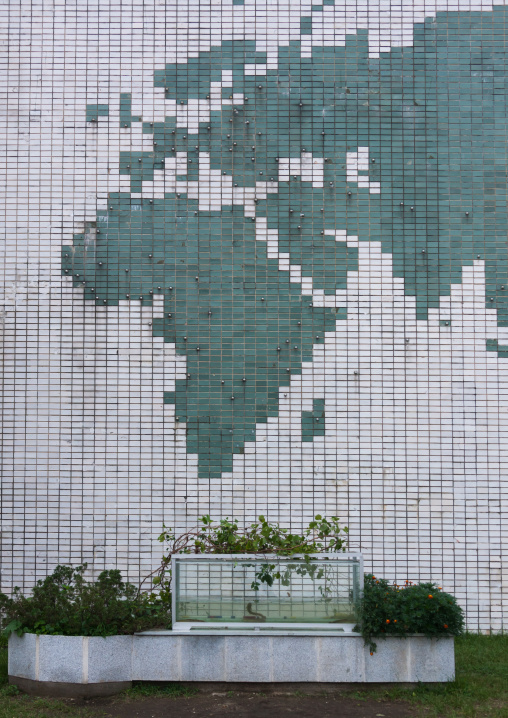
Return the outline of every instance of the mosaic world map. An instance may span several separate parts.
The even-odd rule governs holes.
[[[131,114],[131,95],[121,95],[121,122],[125,126],[142,121],[144,134],[153,135],[153,150],[124,152],[120,158],[121,174],[130,177],[130,192],[110,193],[107,209],[63,250],[61,270],[83,289],[84,300],[112,306],[125,299],[149,305],[157,294],[164,296],[164,317],[153,321],[153,334],[175,344],[177,353],[186,357],[187,374],[165,398],[186,430],[187,453],[199,455],[199,476],[217,477],[232,469],[234,454],[243,454],[245,442],[253,440],[257,425],[278,414],[279,392],[313,358],[313,348],[347,316],[336,295],[346,288],[348,272],[357,270],[358,250],[345,239],[354,235],[362,242],[377,241],[393,258],[394,275],[404,280],[405,293],[416,298],[417,318],[424,319],[462,278],[462,268],[477,259],[485,260],[487,307],[496,308],[500,327],[508,327],[507,183],[507,10],[498,6],[491,12],[443,12],[415,27],[413,47],[396,48],[369,59],[367,31],[347,37],[342,47],[313,47],[312,57],[302,57],[300,41],[279,48],[277,69],[266,69],[267,57],[247,41],[228,41],[183,63],[169,65],[155,74],[155,83],[176,108],[164,121],[151,123]],[[302,440],[309,441],[326,430],[322,399],[315,399],[313,412],[302,412]],[[87,119],[91,122],[107,112],[107,106],[88,106]],[[301,20],[301,35],[311,34],[316,7],[312,15]],[[488,349],[508,357],[508,348],[488,339]]]

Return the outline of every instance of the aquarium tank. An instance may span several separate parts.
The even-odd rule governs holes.
[[[281,630],[351,632],[356,623],[356,612],[363,588],[363,562],[360,554],[339,554],[335,553],[297,556],[227,555],[214,554],[192,555],[173,555],[173,630],[189,631],[218,630],[274,631]]]

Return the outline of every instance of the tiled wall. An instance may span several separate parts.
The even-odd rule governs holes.
[[[133,581],[159,561],[161,526],[191,527],[202,513],[250,521],[261,513],[297,530],[315,514],[338,515],[350,530],[351,546],[363,550],[367,568],[388,578],[435,581],[458,596],[472,629],[501,629],[508,605],[507,532],[508,412],[508,7],[486,2],[300,2],[256,0],[212,2],[20,0],[1,9],[3,38],[11,46],[2,85],[5,191],[1,213],[6,229],[3,259],[4,331],[2,522],[2,589],[31,584],[58,563],[87,561],[95,571],[116,565]]]

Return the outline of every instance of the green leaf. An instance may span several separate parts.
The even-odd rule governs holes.
[[[12,633],[16,633],[18,636],[22,636],[26,631],[22,626],[22,622],[19,620],[11,620],[3,630],[1,635],[2,635],[8,638]]]

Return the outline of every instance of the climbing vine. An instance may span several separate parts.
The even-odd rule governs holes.
[[[158,539],[166,548],[160,565],[144,579],[142,585],[150,579],[157,590],[157,595],[171,604],[171,559],[173,555],[185,553],[236,554],[246,554],[290,556],[297,554],[304,555],[307,560],[295,570],[311,573],[315,570],[310,561],[310,554],[345,551],[348,537],[348,528],[339,526],[339,518],[334,516],[327,519],[318,514],[309,524],[302,534],[293,533],[288,529],[283,528],[277,523],[268,522],[264,516],[259,516],[258,520],[243,529],[239,527],[238,521],[226,518],[215,524],[208,514],[200,518],[198,526],[191,530],[177,536],[171,529],[165,529]],[[274,580],[287,580],[287,577],[276,570],[276,566],[268,561],[257,572],[252,588],[258,591],[261,583],[272,585]]]

